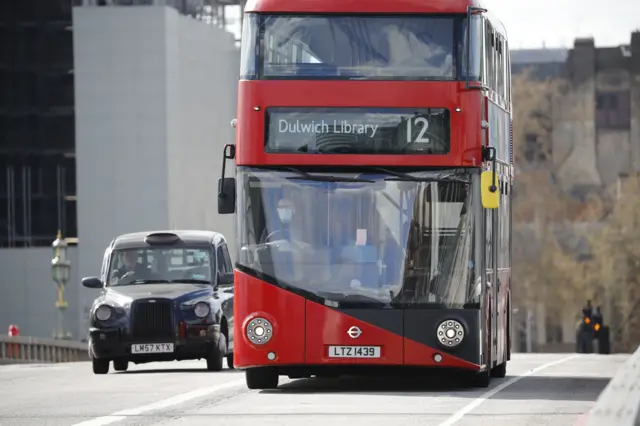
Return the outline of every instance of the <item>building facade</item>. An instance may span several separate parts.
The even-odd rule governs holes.
[[[75,0],[73,8],[69,0],[22,0],[18,2],[0,2],[0,170],[0,320],[0,333],[12,323],[19,325],[22,335],[51,337],[56,314],[56,288],[51,278],[51,246],[59,229],[71,244],[72,275],[65,294],[68,304],[66,324],[75,339],[83,338],[87,330],[87,311],[96,292],[80,287],[81,276],[97,275],[106,245],[119,233],[158,228],[200,228],[218,230],[233,238],[233,219],[217,216],[216,193],[223,145],[236,137],[229,123],[235,115],[239,54],[233,35],[223,29],[222,2],[150,0]]]
[[[610,47],[596,47],[592,38],[577,40],[568,57],[565,74],[568,84],[566,96],[560,97],[553,112],[553,162],[563,189],[568,190],[573,186],[600,188],[609,188],[617,182],[619,175],[640,171],[640,32],[633,32],[629,45]]]
[[[630,44],[612,47],[596,47],[594,39],[576,39],[572,49],[532,49],[512,51],[512,73],[516,74],[528,69],[532,77],[540,80],[555,79],[564,81],[563,92],[549,112],[552,123],[552,164],[548,166],[557,174],[558,181],[567,192],[587,192],[615,185],[619,175],[640,172],[640,32],[635,32],[631,34]]]
[[[48,247],[55,238],[58,228],[67,236],[77,237],[75,194],[76,196],[74,108],[74,77],[72,20],[70,2],[65,0],[0,2],[0,120],[0,248]]]
[[[576,39],[572,49],[543,49],[512,52],[513,74],[529,69],[531,77],[537,80],[558,80],[560,93],[553,93],[554,100],[544,119],[549,123],[550,158],[539,159],[534,156],[526,159],[531,167],[517,166],[521,173],[535,173],[538,179],[549,179],[574,201],[574,222],[551,223],[557,241],[564,250],[575,254],[576,260],[589,260],[591,251],[587,236],[604,226],[599,222],[584,222],[579,219],[579,210],[586,210],[589,195],[600,195],[617,184],[621,176],[634,175],[640,171],[640,32],[633,32],[628,45],[609,47],[597,47],[593,39]],[[566,318],[548,317],[544,306],[540,306],[530,315],[534,324],[528,327],[533,348],[542,351],[552,348],[574,351],[576,312],[567,312]],[[542,248],[536,244],[539,225],[533,222],[526,221],[514,224],[514,255],[526,256],[525,262],[537,262]],[[522,348],[526,347],[527,319],[521,315],[518,337]],[[526,137],[518,146],[525,151],[535,151],[535,137],[530,142]],[[516,245],[527,250],[516,250]]]

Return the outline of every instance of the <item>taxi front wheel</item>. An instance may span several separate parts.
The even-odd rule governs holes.
[[[207,364],[207,371],[221,371],[223,368],[223,361],[226,355],[227,349],[226,335],[221,334],[219,339],[215,347],[211,351],[209,355],[206,360]]]
[[[107,374],[109,371],[109,361],[104,359],[99,359],[93,358],[92,361],[93,374]]]
[[[226,356],[228,368],[230,369],[234,369],[234,364],[233,353],[230,353]]]

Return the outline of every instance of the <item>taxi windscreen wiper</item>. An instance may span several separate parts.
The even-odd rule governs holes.
[[[395,176],[395,178],[385,178],[384,181],[394,181],[399,180],[403,181],[426,182],[440,182],[445,183],[455,181],[461,182],[468,183],[468,180],[452,174],[446,176],[436,177],[418,177],[405,173],[381,167],[371,167],[371,169]]]
[[[285,167],[285,169],[298,174],[300,176],[294,177],[287,177],[287,179],[292,180],[303,180],[325,182],[345,182],[368,183],[373,183],[376,181],[347,177],[325,176],[312,175],[308,173],[294,167]]]
[[[211,282],[209,280],[188,278],[190,279],[176,279],[169,281],[172,283],[185,283],[204,284],[209,284],[210,286]]]
[[[152,284],[162,283],[166,283],[170,282],[166,280],[154,279],[135,279],[130,281],[116,284],[116,286],[132,285],[143,284]]]

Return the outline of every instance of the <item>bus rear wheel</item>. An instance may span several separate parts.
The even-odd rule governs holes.
[[[261,367],[263,368],[252,368],[245,370],[245,376],[247,387],[250,389],[275,389],[278,387],[279,375],[275,369]]]
[[[504,362],[498,365],[491,370],[491,376],[495,378],[503,378],[507,375],[506,374],[507,361],[504,361]]]

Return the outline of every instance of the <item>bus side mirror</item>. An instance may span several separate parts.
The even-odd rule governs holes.
[[[223,177],[218,179],[219,192],[218,193],[218,214],[231,214],[235,213],[236,193],[236,189],[235,185],[236,183],[235,178],[231,177]]]
[[[235,178],[231,177],[225,177],[226,162],[235,158],[235,145],[230,144],[226,144],[223,150],[222,177],[218,179],[218,214],[231,214],[235,213],[236,192],[235,185]]]
[[[484,208],[489,209],[496,209],[499,207],[500,197],[500,193],[497,187],[497,176],[496,172],[490,171],[483,171],[481,175],[481,192],[482,204]]]

